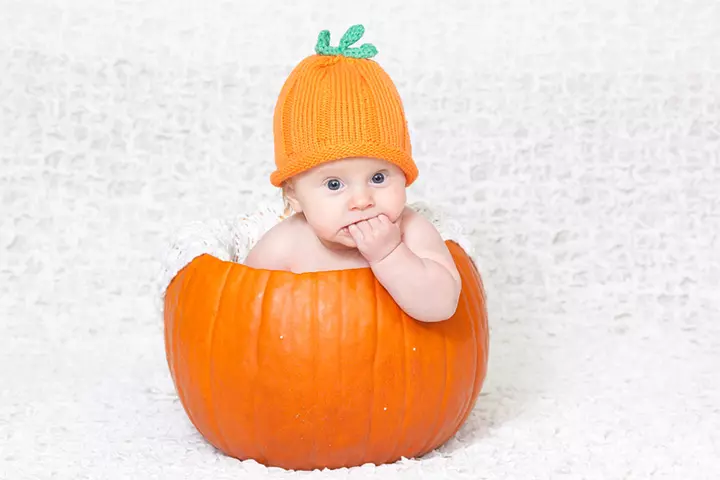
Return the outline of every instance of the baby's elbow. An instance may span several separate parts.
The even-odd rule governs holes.
[[[460,295],[461,291],[460,286],[454,283],[453,286],[454,286],[453,293],[448,300],[446,306],[442,309],[440,317],[441,317],[441,321],[448,320],[454,316],[457,310],[459,305]]]
[[[452,318],[455,314],[456,308],[441,308],[443,309],[438,308],[428,312],[423,312],[423,314],[413,317],[418,320],[429,323],[436,323],[446,321]]]
[[[452,293],[444,295],[442,299],[437,300],[436,307],[434,308],[425,310],[419,315],[415,317],[418,320],[425,322],[432,323],[445,321],[451,319],[455,314],[459,305],[460,291],[459,286],[453,283]]]

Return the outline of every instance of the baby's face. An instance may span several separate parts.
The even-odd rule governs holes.
[[[400,218],[406,203],[406,179],[402,169],[384,160],[361,157],[354,157],[322,164],[294,177],[288,193],[288,199],[296,212],[302,212],[313,229],[321,240],[351,248],[356,246],[347,229],[349,225],[384,213],[393,223]]]

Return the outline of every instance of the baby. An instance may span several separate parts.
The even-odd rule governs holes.
[[[250,251],[244,263],[255,268],[282,270],[298,273],[370,267],[382,285],[408,315],[420,321],[433,322],[449,319],[456,311],[461,287],[461,280],[451,255],[439,233],[429,221],[406,205],[406,189],[419,174],[411,155],[410,142],[402,104],[393,83],[377,63],[368,58],[377,52],[371,44],[354,49],[348,47],[362,35],[362,26],[356,25],[345,34],[338,49],[330,48],[328,31],[321,32],[315,55],[308,57],[292,71],[281,92],[275,110],[274,132],[277,169],[271,174],[271,184],[282,188],[286,204],[294,213],[269,230]]]

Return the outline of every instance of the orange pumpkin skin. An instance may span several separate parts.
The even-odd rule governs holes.
[[[489,342],[485,295],[481,278],[472,260],[456,242],[446,241],[462,278],[462,290],[457,311],[451,319],[436,323],[420,322],[406,315],[374,277],[370,268],[297,274],[289,272],[255,269],[205,254],[194,259],[179,272],[166,291],[164,308],[165,340],[168,365],[180,399],[191,422],[212,445],[231,457],[288,469],[305,470],[391,463],[403,457],[419,457],[443,444],[457,432],[473,408],[486,376]]]

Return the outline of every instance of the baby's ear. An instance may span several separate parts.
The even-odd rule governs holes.
[[[283,184],[283,199],[286,207],[289,206],[294,212],[298,213],[302,212],[302,209],[300,203],[297,198],[292,182],[289,180]]]

